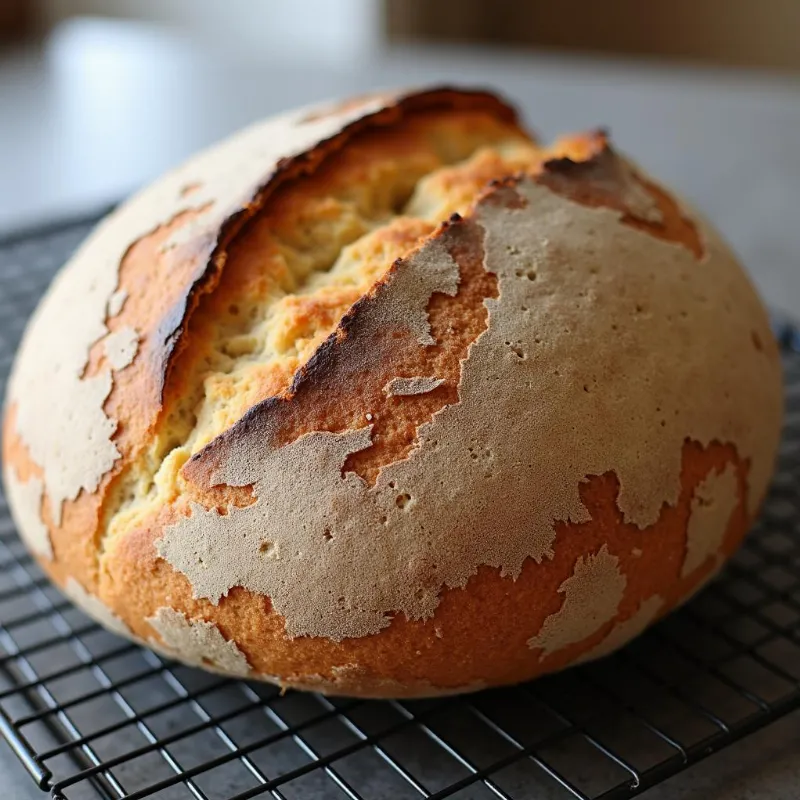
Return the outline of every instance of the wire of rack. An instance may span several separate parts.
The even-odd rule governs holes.
[[[758,525],[718,579],[687,605],[613,657],[528,684],[461,697],[419,701],[366,701],[280,691],[271,686],[223,679],[178,665],[109,634],[76,610],[53,588],[19,541],[4,502],[0,499],[0,734],[13,749],[39,787],[57,798],[180,798],[240,800],[263,795],[278,798],[569,798],[619,800],[639,793],[800,706],[800,408],[800,333],[791,323],[775,321],[786,373],[787,418],[777,473]],[[94,219],[62,224],[0,240],[0,392],[25,321],[52,275],[92,226]]]

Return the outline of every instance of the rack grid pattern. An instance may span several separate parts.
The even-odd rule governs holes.
[[[697,598],[621,652],[604,660],[523,686],[455,698],[407,702],[362,701],[291,692],[283,695],[273,687],[226,680],[171,663],[109,634],[78,612],[50,585],[17,538],[4,501],[0,498],[0,732],[41,788],[56,798],[182,798],[239,800],[259,796],[278,798],[468,798],[616,800],[633,796],[800,706],[800,333],[789,323],[777,322],[787,380],[787,419],[778,472],[759,524],[720,577]],[[95,223],[84,220],[0,240],[0,392],[25,321],[54,272]]]

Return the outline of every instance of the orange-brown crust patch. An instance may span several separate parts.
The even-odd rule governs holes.
[[[466,358],[469,346],[486,327],[488,313],[483,300],[497,296],[497,280],[483,268],[483,230],[475,225],[469,225],[450,250],[450,255],[459,266],[460,280],[456,296],[439,293],[432,295],[427,310],[432,336],[436,344],[425,348],[405,347],[399,341],[381,348],[380,368],[371,370],[364,378],[366,382],[362,397],[363,407],[371,410],[372,444],[369,448],[349,454],[343,471],[353,471],[373,485],[381,467],[406,457],[415,444],[418,428],[444,406],[458,401],[461,362]],[[411,377],[416,375],[429,375],[445,381],[433,391],[416,395],[388,396],[382,389],[392,378],[399,376]],[[331,405],[323,414],[326,421],[335,423],[327,430],[343,430],[363,425],[363,419],[332,420],[334,409]],[[397,332],[388,332],[395,337]]]
[[[680,575],[686,544],[686,529],[694,490],[711,471],[720,471],[729,463],[736,465],[740,498],[729,524],[722,550],[728,556],[738,545],[750,524],[743,502],[747,468],[730,445],[685,443],[680,498],[676,507],[665,506],[656,524],[643,530],[624,521],[615,501],[619,485],[613,473],[588,478],[580,493],[593,519],[583,524],[556,523],[557,536],[553,559],[538,563],[528,558],[517,580],[501,576],[498,570],[482,566],[463,589],[445,589],[433,619],[412,622],[400,614],[380,634],[338,642],[309,636],[291,640],[285,635],[283,619],[272,610],[268,599],[235,587],[216,607],[206,600],[194,600],[188,580],[155,555],[153,542],[162,536],[171,514],[122,537],[104,562],[100,596],[144,639],[154,634],[143,620],[165,604],[191,616],[215,622],[225,637],[234,640],[256,672],[283,677],[288,684],[326,677],[320,689],[332,692],[366,696],[382,694],[382,681],[396,681],[408,695],[484,682],[490,685],[519,682],[567,665],[599,643],[617,622],[631,617],[645,599],[657,594],[666,600],[659,613],[664,614],[700,586],[715,568],[710,560],[684,579]],[[564,598],[557,589],[572,574],[577,558],[598,552],[605,544],[628,582],[616,617],[588,638],[539,659],[540,653],[527,645],[549,615],[557,612]]]
[[[183,317],[186,288],[199,278],[198,271],[205,269],[185,246],[165,250],[171,238],[207,210],[206,206],[177,214],[170,222],[134,243],[124,257],[119,269],[119,290],[125,292],[126,300],[120,313],[106,321],[111,334],[130,325],[137,333],[142,344],[131,364],[114,374],[112,389],[104,405],[104,411],[110,418],[118,421],[114,441],[124,458],[136,450],[151,429],[160,410],[164,368],[169,354],[168,343],[159,339],[170,317]],[[85,374],[88,378],[108,366],[102,339],[91,348]]]

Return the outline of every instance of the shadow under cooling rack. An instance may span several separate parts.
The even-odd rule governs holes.
[[[0,731],[41,787],[59,797],[248,798],[263,794],[278,798],[538,798],[620,798],[633,796],[800,705],[800,337],[790,325],[778,324],[787,378],[787,421],[777,475],[759,525],[720,577],[693,601],[618,654],[603,661],[519,687],[442,700],[394,702],[344,700],[291,692],[283,696],[272,687],[226,680],[179,666],[108,634],[73,608],[48,582],[18,540],[4,503],[0,505]],[[89,221],[0,242],[0,392],[24,322],[51,276],[90,228]]]

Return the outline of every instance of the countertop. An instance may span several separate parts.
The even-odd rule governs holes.
[[[93,24],[68,26],[49,43],[0,56],[0,234],[51,219],[76,216],[115,201],[188,154],[252,120],[292,106],[385,86],[450,82],[496,87],[517,102],[534,128],[547,138],[566,130],[608,125],[617,144],[711,217],[740,254],[768,302],[791,313],[800,310],[800,81],[788,77],[707,70],[463,48],[403,48],[361,57],[357,63],[322,64],[300,54],[294,62],[247,59],[162,33]],[[800,713],[795,713],[642,795],[647,800],[794,800],[800,790]],[[0,743],[0,795],[13,800],[42,797],[9,750]]]

